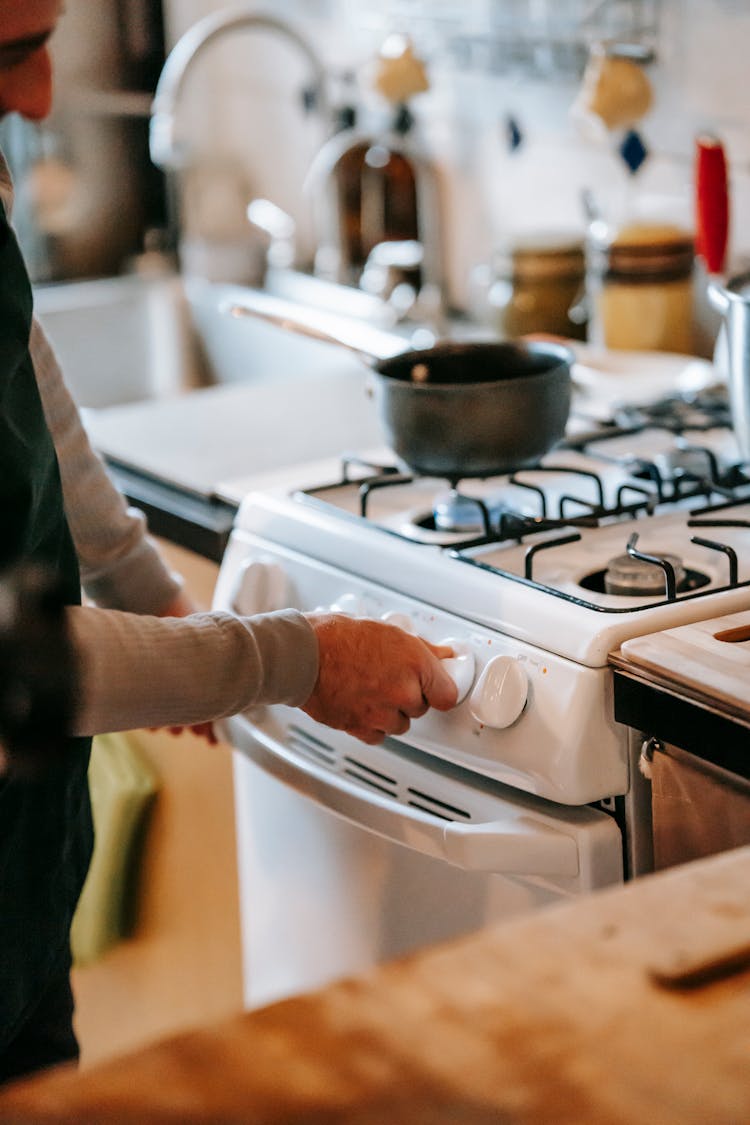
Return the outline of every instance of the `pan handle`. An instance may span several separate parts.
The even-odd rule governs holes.
[[[302,306],[260,293],[244,293],[241,300],[229,299],[221,305],[222,311],[236,318],[249,317],[258,319],[284,330],[309,338],[345,348],[356,354],[367,365],[374,367],[380,362],[409,350],[408,342],[396,335],[388,333],[358,321]]]

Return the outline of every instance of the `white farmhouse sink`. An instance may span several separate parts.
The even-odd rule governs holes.
[[[153,277],[129,276],[35,286],[35,312],[46,331],[61,362],[70,390],[80,406],[94,409],[168,397],[204,386],[246,382],[290,380],[349,370],[362,371],[360,361],[342,350],[286,333],[260,321],[230,318],[224,310],[228,300],[240,300],[249,291],[240,286],[169,275]],[[311,306],[312,301],[354,315],[363,314],[384,326],[376,305],[364,294],[307,279],[302,290],[289,291],[289,277],[282,297]]]
[[[214,383],[238,383],[287,380],[348,371],[363,371],[362,362],[345,350],[298,336],[258,319],[232,317],[226,311],[228,306],[249,299],[257,292],[238,285],[209,282],[200,279],[186,279],[185,293],[193,325],[200,341],[202,352]],[[287,306],[311,308],[285,299]]]
[[[61,363],[67,383],[80,407],[100,408],[169,395],[201,384],[206,380],[179,278],[168,276],[149,278],[131,276],[39,286],[34,289],[35,314],[44,328]]]

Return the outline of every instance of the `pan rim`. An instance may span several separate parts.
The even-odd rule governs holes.
[[[508,386],[565,374],[572,380],[572,367],[575,361],[575,353],[567,345],[551,341],[459,341],[447,340],[425,349],[408,350],[378,361],[372,367],[372,373],[382,380],[422,393],[426,391],[445,392],[464,390],[469,387]],[[509,354],[530,353],[553,360],[544,370],[493,379],[475,379],[465,378],[458,381],[422,382],[399,375],[390,374],[386,369],[393,364],[401,364],[411,359],[415,365],[420,362],[420,356],[457,357],[470,353],[486,355],[504,351]]]

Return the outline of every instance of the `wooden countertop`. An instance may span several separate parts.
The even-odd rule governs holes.
[[[188,1122],[276,1124],[281,1122],[342,1123],[349,1125],[525,1125],[542,1122],[557,1125],[737,1123],[750,1121],[750,968],[748,964],[700,986],[676,988],[655,983],[652,968],[674,961],[691,943],[706,950],[733,940],[750,945],[750,847],[679,868],[496,927],[479,935],[426,951],[367,974],[171,1040],[81,1073],[67,1067],[8,1087],[0,1095],[0,1121],[7,1123],[121,1123]]]
[[[750,715],[746,706],[738,699],[735,706],[725,695],[712,690],[708,669],[703,687],[679,681],[665,669],[637,662],[619,649],[608,657],[614,671],[614,711],[616,720],[624,725],[677,747],[708,763],[750,780]]]
[[[622,644],[619,654],[614,655],[613,662],[619,660],[624,667],[628,665],[711,704],[719,711],[732,715],[746,723],[750,723],[750,704],[747,685],[750,678],[750,611],[745,611],[697,621],[659,632],[629,639]]]

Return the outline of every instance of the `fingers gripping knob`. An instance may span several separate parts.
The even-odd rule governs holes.
[[[457,704],[461,703],[467,696],[474,682],[475,670],[475,659],[474,654],[468,645],[453,638],[449,638],[438,642],[453,649],[455,656],[442,660],[442,666],[455,682],[458,690]]]
[[[416,633],[415,625],[412,619],[406,614],[395,611],[388,611],[382,615],[381,621],[396,626],[407,632],[412,634]]]
[[[258,559],[247,558],[240,568],[231,600],[232,608],[241,615],[249,616],[285,608],[288,602],[288,582],[283,570],[276,564]]]
[[[490,660],[483,670],[472,693],[470,700],[470,709],[474,718],[485,726],[497,729],[503,729],[513,724],[524,710],[528,693],[528,680],[525,672],[517,660],[509,656],[497,656]]]
[[[330,607],[330,612],[339,613],[353,617],[363,617],[367,615],[367,608],[364,599],[353,593],[344,593],[338,597]]]

